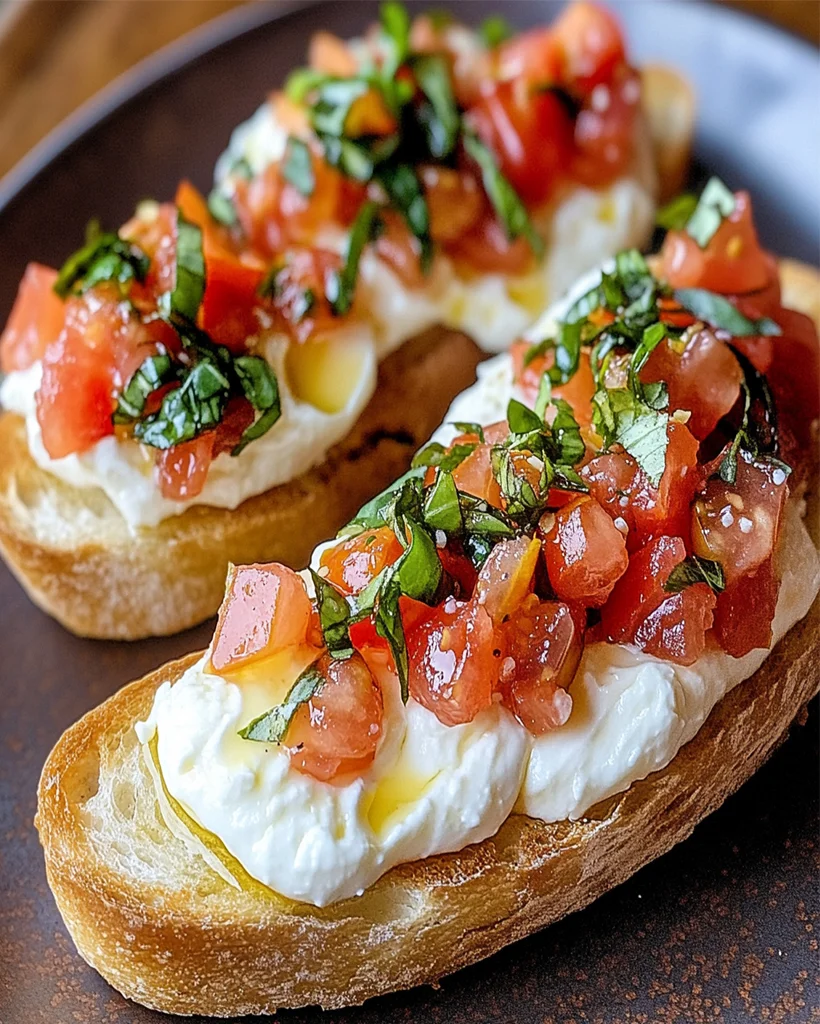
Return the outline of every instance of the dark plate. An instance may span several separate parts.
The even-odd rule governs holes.
[[[816,713],[763,770],[687,841],[585,911],[445,981],[439,990],[422,989],[321,1018],[341,1022],[572,1021],[809,1020],[816,1005],[817,727]],[[374,16],[374,6],[350,0],[276,16],[270,7],[243,8],[143,65],[103,94],[42,144],[0,186],[0,323],[6,318],[23,265],[32,258],[57,264],[79,243],[86,220],[96,215],[109,225],[123,221],[141,196],[171,194],[179,177],[187,174],[203,189],[232,127],[252,112],[266,93],[304,53],[308,35],[319,26],[352,35]],[[3,697],[0,713],[0,1019],[3,1024],[168,1020],[125,1001],[80,960],[68,939],[48,890],[33,822],[37,776],[48,751],[64,728],[131,678],[208,641],[209,626],[172,638],[129,645],[78,640],[31,606],[5,569],[0,568]],[[820,76],[816,54],[809,46],[746,17],[703,4],[625,3],[621,10],[637,60],[662,59],[683,69],[696,85],[702,103],[696,155],[701,166],[719,172],[733,185],[752,188],[765,242],[782,253],[817,261],[820,203],[817,116]],[[503,12],[522,27],[547,19],[557,4],[506,1]],[[457,4],[467,21],[484,17],[489,4]],[[282,1021],[305,1022],[321,1016],[315,1010],[281,1014]]]

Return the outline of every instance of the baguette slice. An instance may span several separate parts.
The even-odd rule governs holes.
[[[234,888],[165,825],[133,724],[148,715],[156,689],[165,679],[176,680],[200,655],[179,660],[124,688],[66,732],[48,758],[40,781],[36,823],[45,852],[47,875],[62,916],[81,955],[126,997],[166,1012],[234,1016],[312,1004],[332,1009],[439,979],[584,906],[681,841],[760,766],[785,737],[792,722],[820,687],[820,599],[780,642],[755,675],[729,693],[715,708],[702,728],[667,767],[597,806],[581,821],[549,824],[513,814],[493,838],[455,853],[396,867],[358,898],[320,909],[286,900],[237,871],[243,888]],[[781,266],[784,299],[820,319],[817,270],[785,261]],[[816,494],[808,526],[817,545]]]
[[[214,615],[222,599],[227,564],[277,560],[299,567],[306,564],[316,541],[332,535],[371,497],[405,471],[412,454],[439,424],[455,394],[472,383],[482,353],[465,335],[437,327],[406,343],[381,363],[376,392],[349,435],[331,450],[324,462],[288,483],[246,500],[236,511],[197,505],[153,528],[132,532],[102,490],[74,488],[39,467],[29,454],[22,417],[8,413],[0,415],[0,553],[33,601],[74,633],[96,638],[131,639],[176,633]]]

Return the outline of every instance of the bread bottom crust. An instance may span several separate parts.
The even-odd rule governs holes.
[[[48,879],[64,919],[82,957],[125,996],[163,1012],[235,1016],[313,1004],[336,1008],[439,979],[583,907],[683,840],[763,763],[785,737],[792,722],[820,686],[820,602],[787,634],[756,674],[721,700],[695,738],[663,769],[594,808],[585,819],[549,824],[513,814],[493,838],[458,852],[394,868],[360,897],[319,909],[289,901],[256,884],[234,890],[161,823],[152,784],[134,735],[133,722],[147,716],[158,684],[177,679],[198,655],[178,661],[125,688],[66,732],[46,762],[40,783],[37,825],[45,852]],[[136,855],[139,872],[123,865],[123,848]]]
[[[465,335],[438,327],[406,343],[381,364],[376,392],[347,438],[333,448],[324,462],[292,481],[249,499],[234,511],[198,505],[153,527],[132,532],[102,490],[75,488],[37,466],[29,452],[22,418],[9,412],[0,416],[0,553],[34,602],[75,634],[104,639],[133,639],[178,633],[215,614],[222,599],[228,562],[281,561],[297,568],[306,565],[315,544],[331,536],[367,501],[407,469],[411,456],[439,424],[455,395],[473,382],[482,353]]]

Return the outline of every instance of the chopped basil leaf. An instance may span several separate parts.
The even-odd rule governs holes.
[[[419,178],[414,168],[408,164],[400,164],[383,168],[379,171],[379,179],[388,195],[392,205],[402,214],[409,229],[421,245],[420,262],[422,270],[426,273],[432,261],[433,247],[430,232],[429,209]]]
[[[344,265],[341,270],[330,277],[327,283],[327,297],[335,314],[343,315],[349,311],[354,297],[359,264],[364,247],[373,237],[379,223],[377,204],[368,200],[361,207],[354,222],[348,239]]]
[[[231,456],[237,456],[252,441],[262,436],[277,422],[281,415],[281,407],[278,383],[275,373],[267,361],[258,356],[246,355],[237,357],[233,361],[233,367],[244,394],[255,410],[263,414],[244,431],[238,443],[231,451]]]
[[[488,48],[494,48],[512,37],[514,31],[506,19],[499,15],[493,15],[486,18],[479,27],[478,31],[483,41]]]
[[[310,665],[297,679],[288,693],[283,703],[270,709],[239,731],[238,735],[244,739],[267,743],[280,744],[284,738],[295,714],[299,707],[311,699],[322,687],[325,681],[324,677],[315,665]]]
[[[283,176],[300,194],[306,197],[312,196],[316,184],[310,149],[304,141],[291,135],[288,140],[282,167]]]
[[[227,227],[234,227],[238,222],[237,212],[232,201],[227,195],[217,188],[213,188],[208,197],[207,203],[210,214],[216,221]]]
[[[667,435],[668,413],[650,408],[631,391],[625,388],[601,389],[594,394],[593,422],[596,430],[603,438],[607,447],[617,442],[636,460],[654,486],[658,486],[665,467],[665,457],[668,440]]]
[[[543,429],[543,421],[535,412],[513,397],[508,403],[507,412],[507,420],[511,433],[518,434],[523,434]]]
[[[648,383],[644,384],[640,379],[640,372],[644,367],[653,351],[667,336],[667,326],[661,322],[657,322],[644,330],[641,340],[635,349],[630,360],[629,369],[629,385],[634,394],[652,409],[664,409],[668,404],[668,392],[666,384],[662,381]]]
[[[683,230],[696,208],[699,201],[695,195],[687,193],[677,196],[657,211],[655,221],[656,225],[667,230]]]
[[[162,296],[161,308],[166,315],[177,315],[195,323],[205,290],[205,264],[202,243],[202,232],[200,228],[186,219],[181,211],[177,208],[176,219],[175,284],[172,291]]]
[[[291,100],[297,103],[303,103],[308,95],[333,78],[327,74],[310,67],[302,67],[294,70],[287,77],[284,88],[286,96]]]
[[[479,424],[474,422],[456,421],[452,421],[451,425],[464,434],[475,434],[479,439],[479,443],[484,443],[485,439],[484,432],[484,428]]]
[[[694,210],[686,224],[686,231],[697,243],[700,248],[706,248],[725,218],[731,215],[735,208],[735,196],[718,177],[712,177],[707,183]]]
[[[552,402],[557,411],[551,427],[553,439],[559,450],[556,462],[563,470],[576,464],[582,459],[585,453],[585,445],[581,436],[581,432],[572,408],[565,399],[556,398]]]
[[[350,640],[349,629],[351,618],[351,610],[344,596],[331,584],[311,568],[310,572],[314,583],[317,605],[323,637],[329,652],[335,659],[347,659],[354,653]]]
[[[380,6],[380,20],[388,51],[382,69],[382,76],[389,81],[393,79],[400,66],[407,60],[410,46],[410,17],[405,5],[397,0],[387,0]]]
[[[402,701],[406,703],[409,697],[409,670],[407,650],[399,602],[401,588],[395,575],[390,575],[381,590],[374,620],[377,634],[386,639],[391,650],[400,684]]]
[[[505,445],[494,445],[491,451],[491,469],[505,500],[506,514],[515,519],[528,519],[542,511],[543,505],[540,494],[546,494],[551,477],[551,465],[545,461],[540,476],[538,491],[514,460],[512,451]]]
[[[436,600],[443,574],[442,566],[434,543],[424,528],[409,519],[402,522],[410,534],[410,543],[398,562],[394,563],[395,577],[399,582],[402,594],[416,600],[431,604]]]
[[[318,87],[318,97],[309,110],[312,128],[320,135],[341,136],[345,135],[345,128],[348,116],[355,101],[365,94],[370,88],[369,82],[361,78],[343,79],[326,78]]]
[[[557,338],[547,338],[527,351],[524,358],[524,366],[529,365],[536,359],[550,351],[555,351],[554,364],[546,371],[552,383],[558,385],[567,383],[577,370],[579,363],[582,344],[582,334],[583,320],[561,322],[558,326]]]
[[[192,368],[180,387],[170,392],[164,397],[159,411],[136,423],[134,433],[138,440],[153,447],[166,449],[191,439],[208,430],[214,429],[221,421],[229,394],[230,382],[213,361],[203,360]]]
[[[475,450],[478,445],[474,442],[453,445],[449,452],[446,447],[438,442],[430,442],[414,455],[411,465],[415,468],[420,467],[437,467],[446,472],[451,472]]]
[[[430,154],[436,160],[444,160],[454,151],[460,129],[460,117],[452,87],[449,66],[445,59],[438,54],[416,56],[412,65],[419,87],[426,98],[420,105],[417,111],[418,119],[424,129]]]
[[[342,136],[338,137],[326,134],[320,134],[326,161],[347,176],[362,183],[369,182],[374,176],[377,166],[392,156],[400,141],[399,134],[394,134],[381,138],[354,140]]]
[[[424,519],[429,528],[436,530],[442,530],[446,533],[459,533],[463,528],[463,521],[458,492],[452,474],[448,472],[439,472],[424,504]]]
[[[359,511],[352,521],[340,532],[339,536],[346,536],[358,534],[367,529],[376,528],[384,525],[387,520],[384,512],[395,500],[396,496],[408,483],[417,486],[420,494],[423,479],[426,473],[426,467],[419,467],[408,471],[382,492],[366,503]]]
[[[139,248],[112,232],[98,233],[98,225],[91,224],[87,233],[87,243],[64,263],[53,286],[55,293],[64,299],[70,294],[82,294],[95,285],[104,282],[116,282],[122,289],[133,280],[140,282],[144,281],[150,266],[150,260]]]
[[[118,398],[118,403],[112,418],[114,423],[120,424],[131,423],[142,415],[147,399],[157,388],[174,379],[175,376],[170,357],[165,353],[152,356],[146,359],[135,372]]]
[[[753,321],[744,316],[729,300],[720,295],[699,288],[675,289],[674,296],[683,308],[700,320],[707,322],[713,327],[725,330],[736,337],[759,336],[780,336],[781,328],[768,317]]]
[[[534,407],[535,414],[543,421],[546,411],[552,400],[552,383],[548,373],[543,373],[539,384],[539,388]]]
[[[502,173],[492,152],[471,130],[463,133],[464,144],[466,152],[478,165],[481,172],[484,189],[509,239],[513,240],[523,236],[529,243],[535,255],[540,258],[544,251],[544,242],[536,232],[530,220],[526,207],[510,183]]]
[[[668,593],[679,593],[690,585],[705,583],[717,594],[721,593],[725,588],[725,577],[722,565],[716,561],[692,555],[682,561],[673,568],[664,586],[664,590]]]
[[[770,457],[778,453],[777,416],[776,406],[765,376],[758,371],[745,354],[734,347],[730,346],[743,371],[741,386],[743,398],[742,418],[736,434],[719,465],[718,474],[726,483],[734,484],[736,477],[738,452],[742,450],[754,457],[762,455]]]
[[[491,506],[486,502],[460,491],[459,496],[465,531],[468,535],[474,534],[499,539],[515,536],[516,530],[510,518],[503,512]]]

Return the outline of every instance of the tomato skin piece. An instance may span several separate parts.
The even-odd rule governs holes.
[[[155,472],[161,495],[167,499],[175,501],[184,501],[198,496],[203,490],[214,454],[215,431],[209,431],[190,440],[160,451],[156,457]]]
[[[453,472],[453,479],[458,489],[486,501],[491,505],[497,508],[502,508],[503,504],[500,487],[492,472],[491,457],[491,443],[481,444],[462,461]]]
[[[632,642],[644,652],[662,659],[684,665],[691,665],[702,655],[706,647],[706,632],[711,628],[716,601],[715,596],[707,584],[699,583],[690,586],[679,592],[668,596],[637,626]]]
[[[52,291],[58,275],[55,270],[37,263],[29,263],[19,284],[16,298],[4,330],[0,336],[0,369],[5,373],[25,370],[42,357],[48,344],[57,340],[65,321],[65,302]]]
[[[418,289],[424,286],[426,279],[421,267],[421,246],[418,239],[414,237],[403,218],[393,211],[387,211],[381,216],[384,227],[375,244],[375,248],[378,255],[393,271],[402,283],[409,289]]]
[[[476,568],[455,539],[448,538],[447,544],[442,548],[438,549],[439,558],[445,571],[451,578],[455,585],[454,596],[461,598],[469,598],[473,593],[478,575]]]
[[[714,620],[714,630],[721,647],[732,657],[739,658],[757,648],[770,648],[773,637],[772,627],[781,583],[774,571],[772,556],[755,570],[740,577],[717,596]]]
[[[606,84],[596,85],[594,93],[581,109],[576,120],[574,133],[575,153],[570,170],[571,177],[581,183],[597,189],[609,184],[628,171],[634,150],[635,127],[640,108],[640,81],[637,74],[629,69],[622,69],[617,78]]]
[[[486,85],[476,103],[468,112],[468,118],[483,141],[496,155],[503,173],[526,204],[536,207],[548,200],[566,170],[572,150],[573,124],[563,103],[553,92],[540,90],[520,78]]]
[[[686,558],[686,547],[681,537],[661,536],[650,541],[642,548],[631,556],[627,570],[618,581],[601,613],[601,625],[604,636],[611,642],[631,642],[640,623],[668,597],[663,588],[673,568]]]
[[[566,384],[553,385],[552,394],[554,398],[561,398],[568,402],[580,427],[589,428],[592,422],[592,399],[596,389],[588,351],[584,348],[580,354],[578,369]],[[514,342],[511,351],[514,369],[514,378],[519,386],[526,402],[532,407],[536,401],[543,374],[554,365],[554,352],[533,359],[529,364],[525,365],[526,352],[531,348],[530,342]]]
[[[476,223],[484,208],[484,201],[480,187],[474,175],[436,165],[424,165],[418,169],[428,206],[430,219],[430,235],[435,242],[444,243],[456,240]]]
[[[735,209],[722,223],[704,250],[700,248],[696,241],[684,231],[671,231],[667,233],[661,252],[661,274],[673,288],[698,287],[728,295],[735,295],[765,289],[777,274],[776,265],[772,259],[760,246],[753,221],[751,200],[747,192],[737,192],[735,196]]]
[[[306,642],[313,608],[301,577],[291,569],[277,563],[229,566],[225,596],[220,609],[211,650],[210,663],[215,672],[220,673],[243,667],[280,651]]]
[[[692,511],[693,548],[696,554],[719,561],[723,567],[727,584],[733,583],[745,574],[755,571],[773,554],[777,540],[781,516],[789,491],[786,474],[779,467],[757,461],[745,452],[738,454],[735,484],[728,484],[718,478],[708,480]]]
[[[551,28],[552,39],[560,54],[563,69],[562,80],[573,85],[581,94],[589,93],[597,85],[610,80],[617,68],[625,62],[626,56],[622,30],[617,20],[611,12],[597,4],[582,0],[567,6]]]
[[[293,251],[284,267],[277,276],[276,293],[271,301],[274,313],[278,319],[282,330],[287,332],[295,342],[304,343],[317,336],[333,333],[339,329],[340,318],[334,314],[326,295],[330,276],[341,268],[341,260],[337,253],[322,249],[298,249]],[[304,306],[305,292],[311,292],[313,303],[306,313]],[[348,321],[357,315],[356,300],[344,320]]]
[[[688,340],[682,353],[675,351],[666,340],[660,343],[651,354],[640,374],[643,383],[665,381],[668,387],[670,412],[687,409],[691,414],[686,426],[696,439],[703,440],[712,432],[720,419],[732,409],[740,394],[743,372],[732,350],[707,327],[695,332]]]
[[[417,625],[407,638],[410,692],[414,699],[436,715],[440,722],[448,726],[469,722],[482,710],[490,706],[498,677],[501,651],[495,645],[492,621],[486,611],[476,602],[460,602],[450,598],[430,616]]]
[[[369,530],[323,551],[320,562],[324,578],[346,596],[358,595],[378,573],[399,559],[404,549],[390,526]]]
[[[363,659],[356,654],[345,660],[335,660],[325,653],[315,665],[326,681],[312,697],[295,712],[284,739],[292,767],[323,782],[329,782],[338,776],[364,772],[373,761],[383,729],[383,698],[381,690]]]
[[[617,581],[627,569],[628,563],[625,541],[610,517],[594,499],[583,494],[555,512],[554,522],[544,538],[543,549],[550,581],[557,595],[563,600],[583,603],[587,606],[598,607],[605,603]]]
[[[526,598],[501,629],[505,654],[501,667],[500,686],[504,704],[533,735],[540,735],[566,723],[572,708],[572,699],[567,690],[575,674],[582,651],[582,634],[578,629],[569,606],[562,603],[539,600],[534,594]]]
[[[496,544],[479,572],[474,593],[476,600],[490,616],[494,624],[498,625],[523,602],[532,589],[540,548],[539,540],[522,536],[508,540],[503,540]]]
[[[490,211],[486,210],[474,226],[453,242],[445,244],[444,248],[459,269],[467,273],[497,273],[515,276],[526,274],[534,266],[534,256],[531,246],[523,236],[510,241],[503,227]]]

